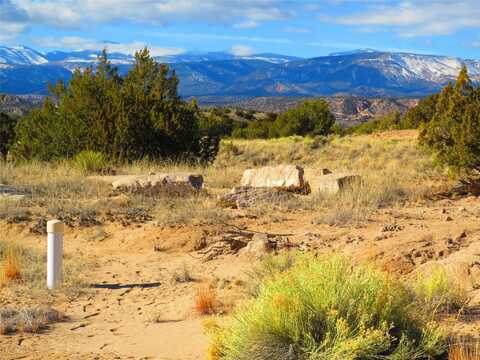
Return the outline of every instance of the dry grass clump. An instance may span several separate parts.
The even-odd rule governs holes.
[[[12,252],[15,266],[19,265],[18,271],[21,275],[21,281],[15,281],[3,282],[3,286],[12,293],[12,296],[16,296],[26,301],[29,299],[36,303],[39,299],[44,299],[56,295],[46,290],[46,253],[41,253],[33,249],[24,247],[10,242],[0,241],[0,258],[12,257],[8,254]],[[59,292],[71,298],[75,298],[86,291],[86,285],[80,276],[91,268],[91,262],[73,255],[64,254],[64,285],[55,293]],[[11,277],[15,272],[13,270]]]
[[[107,197],[109,193],[109,187],[105,184],[88,180],[86,176],[68,162],[39,162],[35,161],[17,164],[0,161],[0,183],[14,186],[20,191],[28,194],[27,199],[10,204],[0,204],[0,217],[9,217],[12,211],[18,211],[27,210],[40,215],[59,212],[67,213],[84,209],[91,209],[92,201]]]
[[[20,255],[19,250],[12,246],[9,246],[2,250],[2,255],[0,267],[0,284],[5,284],[11,281],[18,280],[22,278],[22,270]]]
[[[176,269],[172,272],[172,282],[175,283],[185,283],[195,281],[195,279],[192,275],[190,270],[186,263],[184,261],[181,266]]]
[[[448,353],[448,360],[476,360],[480,359],[480,340],[478,340],[473,342],[463,341],[456,343],[450,345]]]
[[[211,315],[216,313],[217,299],[217,294],[214,288],[210,286],[203,286],[198,288],[196,293],[195,300],[195,308],[197,312],[201,315]]]
[[[159,225],[168,225],[203,224],[205,225],[227,221],[230,217],[227,210],[217,206],[215,200],[204,195],[195,195],[184,198],[169,198],[165,197],[157,201],[157,205],[153,211],[156,220],[158,220]]]
[[[38,333],[47,328],[49,324],[62,321],[64,317],[57,311],[50,308],[26,308],[18,311],[10,308],[0,309],[0,335],[6,335],[18,332],[23,333]]]

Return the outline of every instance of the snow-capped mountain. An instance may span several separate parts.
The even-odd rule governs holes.
[[[95,63],[101,51],[95,50],[61,51],[51,51],[46,53],[42,53],[24,46],[12,47],[0,46],[0,64],[9,65],[38,65],[47,63],[64,65],[70,69],[74,63],[80,66]],[[227,52],[188,52],[178,55],[155,56],[156,61],[167,63],[196,62],[232,60],[236,59],[259,60],[274,63],[284,63],[301,59],[298,57],[274,54],[256,54],[248,56],[236,56]],[[126,65],[134,63],[134,56],[130,54],[125,54],[115,52],[108,53],[109,59],[112,63]]]
[[[455,79],[463,65],[467,65],[471,78],[480,83],[480,61],[450,57],[405,53],[383,52],[367,49],[343,53],[335,53],[328,56],[306,59],[274,54],[259,54],[240,57],[224,52],[189,52],[178,55],[156,57],[157,61],[170,64],[180,78],[180,93],[185,96],[239,96],[272,96],[281,95],[310,96],[344,94],[372,96],[407,96],[416,97],[436,92],[448,82]],[[56,51],[43,54],[27,47],[6,48],[0,46],[0,92],[23,94],[34,93],[47,94],[47,83],[59,80],[68,81],[73,70],[95,64],[99,51]],[[134,56],[120,53],[110,53],[109,58],[124,74],[134,62]]]
[[[0,64],[7,65],[38,65],[48,63],[48,61],[46,57],[40,53],[30,48],[23,46],[14,47],[10,47],[0,46]]]

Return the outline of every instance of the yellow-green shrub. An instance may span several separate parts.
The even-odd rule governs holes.
[[[83,173],[87,174],[92,173],[97,173],[107,168],[108,164],[107,160],[103,154],[99,152],[87,150],[88,151],[83,151],[76,155],[73,160],[73,165],[79,170]]]
[[[274,359],[281,360],[294,359],[317,360],[390,359],[434,359],[446,352],[441,332],[428,314],[417,308],[414,295],[403,283],[382,272],[367,266],[355,266],[347,259],[335,256],[327,258],[316,258],[312,256],[300,256],[290,269],[266,280],[260,287],[258,296],[239,307],[232,317],[220,326],[210,327],[211,343],[210,358],[228,360]]]

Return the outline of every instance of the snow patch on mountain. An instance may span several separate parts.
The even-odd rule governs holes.
[[[37,65],[49,63],[48,62],[44,55],[34,50],[24,46],[10,47],[0,46],[0,64],[15,65]]]

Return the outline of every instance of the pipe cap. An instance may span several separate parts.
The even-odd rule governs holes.
[[[64,225],[62,221],[58,220],[52,220],[47,222],[47,233],[62,234],[64,233]]]

